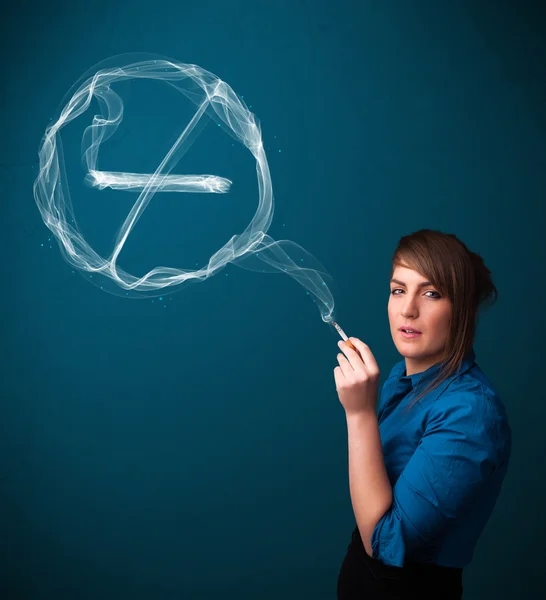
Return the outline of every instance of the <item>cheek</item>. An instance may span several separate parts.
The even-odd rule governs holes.
[[[436,329],[448,331],[450,327],[451,320],[451,316],[450,312],[446,312],[445,310],[439,312],[433,316],[434,323]]]
[[[393,323],[393,314],[392,305],[390,301],[389,300],[388,307],[388,315],[389,321],[392,326]]]

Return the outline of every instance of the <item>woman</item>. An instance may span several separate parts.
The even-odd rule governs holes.
[[[338,577],[337,600],[431,598],[449,600],[462,598],[462,571],[471,561],[478,540],[489,519],[501,489],[511,454],[511,431],[503,403],[474,359],[473,343],[481,304],[495,302],[498,293],[480,256],[470,251],[455,235],[424,229],[401,239],[393,257],[388,308],[391,336],[403,359],[393,367],[377,399],[379,369],[370,348],[357,338],[349,338],[357,351],[340,341],[339,365],[334,369],[337,393],[346,413],[349,453],[349,486],[356,526]]]

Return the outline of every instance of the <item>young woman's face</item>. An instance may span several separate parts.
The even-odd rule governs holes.
[[[390,285],[390,293],[388,305],[388,312],[391,334],[397,349],[406,360],[406,374],[410,375],[421,372],[440,361],[446,344],[452,313],[452,305],[450,300],[439,293],[424,277],[414,270],[405,267],[397,266],[394,271]],[[400,327],[418,330],[420,334],[414,337],[405,336]]]

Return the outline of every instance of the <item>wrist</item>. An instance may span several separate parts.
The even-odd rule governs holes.
[[[358,411],[358,412],[346,412],[345,414],[347,422],[354,423],[358,423],[363,421],[367,421],[371,419],[377,419],[376,411],[371,408],[367,408]]]

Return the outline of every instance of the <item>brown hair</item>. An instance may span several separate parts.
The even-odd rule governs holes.
[[[440,363],[440,374],[412,403],[407,410],[428,393],[438,386],[455,372],[459,372],[464,358],[472,347],[477,326],[480,306],[486,302],[490,307],[498,299],[498,292],[491,278],[491,272],[485,265],[481,256],[469,250],[465,244],[454,235],[431,229],[422,229],[401,238],[392,258],[391,279],[397,265],[415,270],[430,281],[442,295],[448,297],[452,305],[452,316],[445,348]]]

